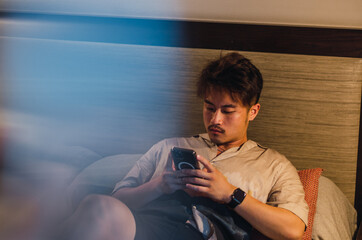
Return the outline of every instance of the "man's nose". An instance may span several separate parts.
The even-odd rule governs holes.
[[[220,110],[216,110],[213,114],[211,121],[211,124],[219,124],[221,125],[223,121],[223,117],[221,112]]]

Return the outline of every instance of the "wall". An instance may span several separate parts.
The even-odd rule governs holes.
[[[272,1],[266,0],[249,1],[245,0],[228,0],[224,1],[212,0],[182,0],[177,1],[163,0],[146,1],[112,0],[97,1],[95,0],[65,0],[61,1],[39,0],[0,0],[0,9],[6,10],[37,11],[77,14],[96,15],[104,15],[127,16],[142,18],[161,18],[182,19],[205,20],[241,22],[271,24],[305,26],[324,26],[329,27],[362,29],[362,1],[358,0],[315,0],[298,1],[276,0]]]

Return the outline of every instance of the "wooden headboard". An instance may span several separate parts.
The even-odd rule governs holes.
[[[260,114],[250,127],[249,137],[286,155],[298,169],[320,167],[324,169],[324,174],[335,182],[355,206],[361,219],[362,211],[362,166],[361,115],[362,63],[362,30],[316,28],[222,23],[79,16],[53,15],[30,13],[1,13],[2,26],[0,51],[5,51],[10,54],[17,51],[30,53],[28,58],[14,58],[21,64],[39,67],[55,56],[66,61],[68,56],[75,57],[76,66],[84,69],[79,73],[66,63],[60,62],[55,69],[63,77],[54,80],[54,86],[60,85],[65,77],[73,89],[69,97],[75,100],[69,108],[59,110],[66,114],[70,112],[79,117],[70,120],[87,140],[72,138],[72,143],[89,147],[104,155],[122,152],[135,153],[144,152],[156,141],[166,137],[187,136],[204,131],[200,111],[202,103],[194,94],[194,84],[201,69],[207,61],[231,50],[239,51],[254,62],[260,69],[264,77],[265,85],[261,99],[262,108]],[[77,95],[84,90],[77,84],[72,85],[78,78],[94,87],[90,89],[92,98],[82,99]],[[4,78],[11,76],[10,67],[11,63],[7,62],[1,68]],[[31,53],[43,56],[40,63],[32,62]],[[22,21],[29,21],[42,27],[34,29],[24,25]],[[92,130],[103,123],[103,132],[95,134]],[[77,115],[79,109],[88,110],[87,114]],[[93,70],[102,64],[102,74]],[[32,73],[29,67],[23,75],[27,77]],[[107,97],[96,95],[104,92],[108,93]],[[14,87],[21,94],[23,89]],[[44,99],[37,94],[39,102]],[[11,108],[8,101],[4,107]],[[24,102],[29,99],[22,95]],[[84,108],[85,104],[93,107]],[[86,64],[79,64],[84,60]]]

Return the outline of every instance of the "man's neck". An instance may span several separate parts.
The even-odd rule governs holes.
[[[241,147],[247,140],[243,141],[241,141],[233,143],[223,144],[217,145],[218,149],[218,152],[222,153],[223,152],[231,148],[236,147]]]

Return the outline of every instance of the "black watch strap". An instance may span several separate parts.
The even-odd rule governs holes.
[[[231,201],[228,203],[227,204],[228,207],[233,209],[237,206],[242,203],[246,196],[246,193],[242,190],[239,188],[236,188],[231,196]]]

